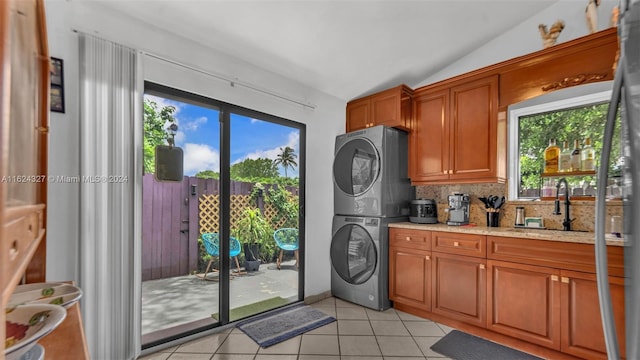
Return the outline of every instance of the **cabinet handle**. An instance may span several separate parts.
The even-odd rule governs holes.
[[[36,128],[40,133],[47,134],[49,133],[49,127],[46,127],[40,126]]]
[[[557,275],[551,275],[551,280],[554,281],[558,281],[559,279]]]
[[[443,170],[443,174],[448,174],[449,173],[448,170]]]
[[[426,260],[430,260],[430,256],[428,255],[426,255],[425,258]]]
[[[407,241],[411,241],[411,240],[410,236],[407,236],[405,240]]]
[[[458,247],[459,246],[459,242],[458,241],[454,241],[453,245],[455,246],[453,247]]]
[[[448,174],[453,174],[453,170],[448,170]]]
[[[17,256],[19,251],[18,248],[18,241],[16,240],[14,240],[11,245],[11,247],[9,250],[9,258],[12,262]]]
[[[566,284],[570,283],[570,279],[567,277],[561,277],[561,282],[564,283],[568,283]]]
[[[479,268],[482,270],[486,269],[485,268],[485,265],[483,264],[479,264]]]

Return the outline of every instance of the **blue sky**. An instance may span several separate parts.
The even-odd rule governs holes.
[[[218,118],[219,112],[211,109],[145,94],[145,98],[154,101],[160,108],[169,105],[175,106],[177,110],[174,114],[179,128],[176,137],[176,145],[182,148],[184,153],[184,175],[191,176],[202,170],[210,170],[219,171],[220,130]],[[253,159],[262,158],[275,159],[285,146],[293,147],[295,155],[299,155],[299,129],[292,128],[235,114],[231,114],[231,165],[249,158]],[[297,177],[299,173],[298,168],[287,168],[288,177]],[[280,174],[284,177],[284,168],[280,167]]]

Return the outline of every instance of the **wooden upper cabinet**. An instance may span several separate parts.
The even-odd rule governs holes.
[[[411,103],[413,91],[405,85],[401,85],[394,88],[383,91],[366,97],[351,101],[347,105],[347,114],[346,131],[349,132],[379,125],[383,125],[408,130],[411,118]]]
[[[449,88],[417,92],[414,97],[414,119],[409,138],[409,174],[413,183],[425,181],[439,181],[448,179],[449,155]]]
[[[370,99],[366,98],[364,99],[356,100],[348,103],[346,111],[347,111],[347,127],[346,131],[349,132],[369,127],[370,119],[371,107],[371,103]]]
[[[506,113],[508,106],[546,93],[577,85],[613,79],[613,67],[618,46],[616,30],[612,28],[560,44],[529,54],[492,65],[416,89],[414,93],[413,116],[410,132],[409,172],[413,185],[445,183],[504,183],[507,176],[507,118]]]
[[[410,176],[413,184],[447,183],[505,182],[505,170],[499,169],[498,164],[504,163],[498,156],[505,156],[506,123],[498,119],[498,74],[486,77],[473,77],[442,86],[421,88],[414,96],[414,120],[412,124],[410,140]]]
[[[505,107],[544,94],[568,87],[595,82],[613,80],[613,68],[618,48],[617,28],[610,28],[605,30],[520,57],[508,61],[500,65],[500,106]]]

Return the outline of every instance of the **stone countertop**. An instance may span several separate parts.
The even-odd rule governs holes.
[[[418,230],[450,232],[496,236],[524,238],[529,239],[555,241],[579,243],[591,244],[595,244],[595,233],[591,232],[571,231],[552,230],[529,228],[489,227],[471,225],[459,226],[451,226],[444,224],[422,224],[407,222],[401,222],[397,223],[390,223],[388,227]],[[624,246],[624,240],[607,236],[605,238],[607,245],[618,246]]]

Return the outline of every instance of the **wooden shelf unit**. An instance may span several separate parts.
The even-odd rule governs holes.
[[[49,116],[50,61],[48,48],[44,0],[1,0],[0,8],[0,85],[3,90],[0,105],[1,122],[0,133],[2,152],[0,159],[0,218],[2,225],[0,240],[0,282],[2,286],[2,308],[5,308],[12,293],[21,281],[29,283],[44,282],[46,274],[46,225],[48,144]],[[67,317],[56,329],[37,342],[44,346],[47,359],[73,358],[81,360],[89,357],[78,303],[67,309]],[[6,340],[6,326],[0,326],[0,339]],[[4,311],[0,311],[0,324],[6,319]],[[4,350],[0,354],[0,360],[5,360]]]
[[[544,178],[555,178],[560,177],[581,176],[593,176],[597,175],[596,171],[594,170],[590,170],[592,171],[576,171],[568,172],[546,173],[541,173],[540,176]]]

